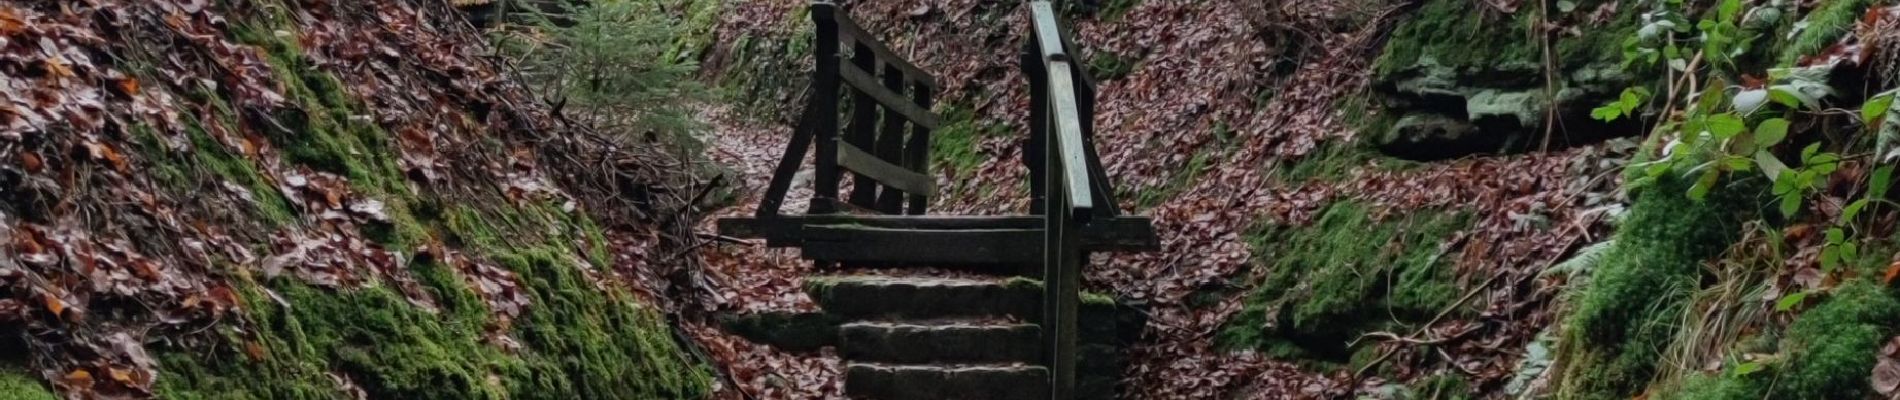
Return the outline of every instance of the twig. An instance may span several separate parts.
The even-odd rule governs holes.
[[[1501,272],[1493,275],[1483,283],[1469,290],[1457,301],[1441,310],[1435,317],[1420,327],[1413,333],[1407,336],[1407,341],[1414,341],[1433,325],[1460,307],[1502,277],[1505,273]],[[1353,375],[1353,380],[1357,381],[1373,368],[1381,364],[1397,352],[1395,347],[1381,352],[1380,356],[1359,369]]]
[[[740,238],[718,234],[706,233],[697,233],[696,236],[702,238],[726,243],[744,245],[758,245],[755,242]]]

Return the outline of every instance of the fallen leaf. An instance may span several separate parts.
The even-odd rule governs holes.
[[[82,369],[78,369],[70,372],[63,377],[63,381],[69,389],[84,391],[89,391],[93,385],[94,379],[92,375],[89,371]]]

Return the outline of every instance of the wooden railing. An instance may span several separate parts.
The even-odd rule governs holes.
[[[1031,85],[1030,142],[1024,152],[1025,162],[1031,169],[1032,191],[1036,194],[1031,210],[1045,217],[1044,270],[1044,304],[1041,324],[1044,335],[1044,356],[1051,377],[1050,398],[1061,400],[1074,398],[1076,362],[1077,320],[1080,291],[1080,271],[1089,256],[1081,238],[1093,222],[1110,220],[1120,212],[1093,146],[1094,85],[1074,62],[1072,42],[1060,25],[1050,1],[1029,1],[1033,29],[1023,54],[1023,67]]]
[[[795,174],[811,145],[816,145],[813,197],[807,214],[833,214],[847,209],[885,214],[925,215],[930,199],[936,192],[936,185],[928,170],[931,131],[938,127],[941,119],[931,111],[933,93],[938,87],[934,77],[896,54],[857,24],[834,3],[821,1],[812,4],[811,14],[816,26],[816,59],[811,99],[756,214],[760,219],[778,216]],[[854,185],[847,202],[838,199],[844,170],[855,174]],[[839,116],[844,107],[842,90],[849,87],[849,121],[840,136]],[[844,59],[847,47],[850,51],[848,64]]]

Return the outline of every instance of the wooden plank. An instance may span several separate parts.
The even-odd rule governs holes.
[[[824,214],[834,212],[841,175],[836,166],[840,84],[838,80],[840,45],[837,24],[830,18],[817,11],[820,7],[814,6],[813,20],[817,26],[814,47],[815,52],[814,87],[808,106],[817,115],[813,126],[815,149],[815,173],[813,186],[814,194],[807,214]]]
[[[743,218],[727,218],[716,221],[720,234],[736,237],[765,239],[774,247],[796,246],[802,239],[804,227],[823,225],[857,225],[876,228],[899,229],[955,230],[974,229],[1024,229],[1041,230],[1045,222],[1042,217],[1025,215],[1015,216],[897,216],[875,215],[833,215],[784,216],[765,219]],[[1148,217],[1123,216],[1115,218],[1095,220],[1079,228],[1084,247],[1092,251],[1135,252],[1160,250],[1159,239]]]
[[[1070,57],[1061,39],[1055,13],[1051,4],[1046,1],[1034,1],[1030,3],[1033,34],[1033,40],[1035,40],[1043,58],[1048,61],[1068,61]]]
[[[772,177],[756,214],[760,219],[779,215],[784,199],[801,164],[810,147],[817,115],[812,108],[807,108],[794,129],[793,136]]]
[[[860,26],[846,13],[841,11],[837,5],[824,1],[817,1],[812,6],[812,13],[815,18],[822,18],[830,20],[837,25],[839,33],[846,39],[853,39],[867,43],[879,59],[892,64],[903,70],[908,80],[934,88],[940,88],[935,77],[897,54],[886,46],[876,37],[871,35]]]
[[[909,169],[933,176],[930,172],[931,154],[931,140],[932,128],[919,124],[911,124],[912,131],[905,155],[905,166]],[[905,214],[914,215],[923,215],[928,212],[929,200],[937,195],[937,193],[909,193],[909,203]],[[933,90],[929,86],[918,84],[912,88],[915,103],[927,110],[933,105]]]
[[[930,177],[890,163],[850,144],[839,145],[838,164],[848,170],[903,191],[913,193],[935,193],[935,181]]]
[[[840,70],[840,75],[846,83],[855,89],[872,97],[877,103],[895,110],[912,122],[934,129],[939,127],[940,119],[929,110],[919,106],[901,95],[883,87],[874,77],[864,70],[851,65],[844,65]]]
[[[851,94],[850,121],[844,143],[859,149],[875,148],[876,134],[879,107],[867,92],[855,89]],[[860,171],[847,167],[859,175],[854,179],[849,198],[850,203],[859,207],[869,209],[875,208],[877,200],[878,183]],[[866,45],[860,42],[854,46],[850,64],[844,66],[845,69],[855,69],[874,68],[877,63],[875,58]],[[843,153],[839,161],[843,162]]]
[[[915,171],[927,171],[927,168],[916,168],[908,163],[903,152],[905,145],[905,128],[907,124],[898,112],[891,108],[885,107],[877,140],[874,149],[879,159],[895,163],[906,170]],[[881,189],[875,202],[877,211],[887,214],[903,214],[905,193],[894,186],[886,185]],[[899,69],[893,66],[885,66],[881,76],[885,88],[896,93],[902,93],[905,89],[905,82]]]
[[[808,226],[804,231],[807,238],[801,247],[804,258],[859,263],[958,265],[1035,264],[1042,257],[1041,230],[1013,229],[942,230],[889,229],[848,225]]]
[[[1068,213],[1083,221],[1093,216],[1094,200],[1084,147],[1083,137],[1078,105],[1076,101],[1071,66],[1066,62],[1051,62],[1045,65],[1049,70],[1049,80],[1052,129],[1047,145],[1054,147],[1053,157],[1059,162],[1051,162],[1050,175],[1061,179],[1051,181],[1052,186],[1063,188]]]

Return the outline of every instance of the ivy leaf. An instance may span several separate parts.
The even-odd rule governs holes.
[[[1792,310],[1804,302],[1809,292],[1803,291],[1787,295],[1778,300],[1775,306],[1776,311],[1781,312],[1787,312]],[[1741,372],[1742,368],[1738,368],[1737,373],[1746,374]]]
[[[1733,113],[1723,113],[1710,116],[1707,121],[1708,129],[1718,138],[1723,139],[1727,139],[1738,135],[1746,129],[1746,125],[1742,119]]]
[[[1755,132],[1755,142],[1761,148],[1766,149],[1784,140],[1787,134],[1790,124],[1788,120],[1781,118],[1774,118],[1764,121],[1758,125]]]

